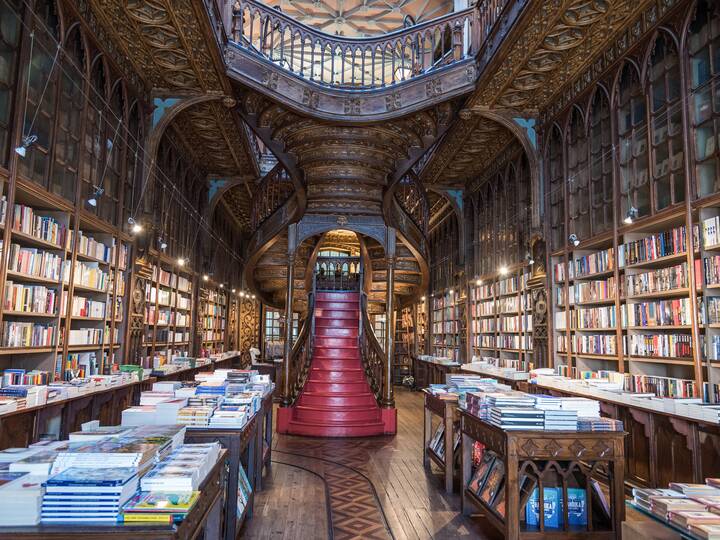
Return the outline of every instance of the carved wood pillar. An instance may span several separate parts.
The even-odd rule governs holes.
[[[533,336],[533,353],[532,360],[535,367],[553,367],[553,363],[549,356],[548,325],[548,301],[546,259],[546,243],[539,237],[535,237],[531,242],[531,250],[534,263],[531,268],[531,277],[528,283],[532,298]]]
[[[285,323],[283,365],[283,400],[282,405],[286,407],[290,406],[291,402],[290,387],[291,389],[291,373],[290,364],[292,348],[291,339],[292,341],[293,317],[294,270],[296,255],[297,229],[295,225],[291,225],[288,230],[288,249],[287,272],[286,297]]]
[[[385,346],[386,360],[384,365],[383,374],[382,406],[390,408],[394,406],[394,400],[392,378],[392,369],[394,358],[395,326],[395,308],[394,303],[395,257],[387,256],[387,285]]]
[[[146,314],[145,313],[146,286],[152,278],[152,268],[146,257],[139,257],[135,259],[131,280],[130,301],[128,309],[128,325],[126,342],[127,344],[127,361],[134,364],[141,365],[144,359],[142,342],[144,335]]]

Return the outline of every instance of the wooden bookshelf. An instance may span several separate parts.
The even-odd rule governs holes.
[[[201,289],[200,294],[200,298],[202,318],[202,324],[201,328],[202,336],[202,349],[208,351],[209,354],[224,352],[225,348],[228,304],[228,293],[222,288],[218,287],[206,286]]]
[[[431,348],[433,356],[446,357],[458,362],[461,357],[461,336],[462,320],[461,303],[465,301],[460,299],[458,291],[453,289],[449,289],[432,297],[432,335]]]
[[[506,272],[483,276],[470,284],[470,296],[469,339],[471,356],[499,358],[502,364],[518,368],[526,371],[532,362],[532,299],[527,283],[530,276],[529,265],[517,265]]]

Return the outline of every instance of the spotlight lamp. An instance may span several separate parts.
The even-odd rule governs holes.
[[[629,225],[633,223],[635,219],[637,219],[639,212],[637,208],[633,206],[631,206],[628,210],[626,216],[623,221],[624,223]]]
[[[232,291],[231,291],[233,294],[236,293],[236,289],[232,289]]]
[[[220,283],[219,286],[219,288],[223,289],[224,288],[224,284],[222,283]]]
[[[203,281],[207,281],[206,282],[209,280],[209,276],[206,274],[205,273],[202,277]]]
[[[177,259],[177,264],[180,266],[184,266],[186,263],[187,262],[185,258],[181,257]]]
[[[239,296],[242,298],[244,298],[246,295],[244,291],[241,291]]]
[[[499,269],[499,273],[502,275],[507,275],[509,271],[508,267],[506,265],[502,265]]]
[[[36,135],[32,134],[22,138],[21,146],[15,147],[15,152],[22,158],[26,157],[27,153],[27,149],[37,142],[38,138]]]
[[[482,285],[482,279],[479,279],[479,277],[476,281],[476,285],[478,286]]]
[[[451,288],[448,292],[449,295],[453,295],[454,294],[454,290],[452,289]]]
[[[132,233],[136,234],[141,233],[143,229],[142,225],[135,221],[135,219],[129,216],[128,221],[129,226],[130,224],[130,229]]]
[[[87,202],[90,206],[95,207],[96,207],[98,203],[98,199],[104,194],[104,188],[98,186],[94,186],[94,192],[92,197],[87,200]]]
[[[573,233],[569,235],[568,240],[573,246],[577,247],[580,243],[580,241],[578,237],[575,233]]]
[[[251,297],[253,300],[257,297],[256,296],[255,294],[252,294]]]
[[[158,240],[159,244],[159,248],[164,251],[167,248],[167,244],[163,237],[160,237]]]
[[[526,261],[527,261],[529,265],[533,265],[535,262],[530,252],[527,252],[526,255]]]

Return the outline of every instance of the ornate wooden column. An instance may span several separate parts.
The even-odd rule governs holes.
[[[535,368],[546,367],[555,367],[549,355],[548,308],[548,286],[546,264],[546,246],[544,240],[538,236],[531,240],[531,250],[534,263],[531,268],[531,277],[527,284],[532,296],[533,340],[533,363]]]
[[[388,227],[386,254],[386,306],[385,361],[383,371],[382,404],[384,408],[391,408],[395,406],[393,391],[392,376],[392,369],[394,357],[395,325],[394,287],[395,275],[395,253],[396,241],[394,229]]]
[[[293,304],[294,280],[294,270],[296,254],[296,246],[297,230],[295,225],[291,225],[288,230],[288,249],[287,272],[286,297],[285,324],[284,343],[283,366],[283,390],[282,405],[288,408],[291,404],[291,397],[290,393],[291,383],[291,373],[290,364],[292,348],[292,329],[293,313],[292,308]]]

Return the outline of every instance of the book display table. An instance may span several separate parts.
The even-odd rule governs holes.
[[[474,507],[480,509],[491,523],[503,533],[506,539],[531,538],[588,538],[619,539],[625,511],[624,500],[624,432],[524,431],[505,431],[466,412],[461,410],[462,456],[462,512],[470,516]],[[493,496],[499,503],[484,500],[485,484],[479,495],[469,488],[473,473],[472,455],[475,441],[482,443],[486,452],[492,452],[499,461],[498,469],[504,476],[495,484]],[[568,503],[568,481],[571,477],[579,480],[585,494],[586,526],[570,525]],[[530,515],[524,520],[523,489],[529,478],[535,488],[537,508],[542,509],[538,513],[537,526],[526,525]],[[559,527],[553,529],[545,523],[546,507],[544,498],[549,486],[556,495],[554,512],[559,512]],[[604,496],[598,486],[597,479],[607,483],[610,495],[607,499],[606,516],[594,510],[604,502]]]
[[[188,427],[185,436],[185,443],[204,443],[217,441],[226,450],[228,468],[227,493],[224,499],[224,517],[223,536],[224,540],[234,540],[239,537],[240,530],[245,519],[251,517],[253,506],[257,475],[256,471],[258,438],[259,434],[259,415],[255,415],[243,428],[235,429],[230,428],[224,429],[200,428]],[[239,515],[237,500],[238,496],[240,468],[242,464],[253,489],[248,498],[247,503]]]
[[[272,443],[273,431],[273,398],[274,392],[271,392],[263,398],[261,409],[257,413],[257,420],[258,424],[257,431],[257,447],[256,454],[257,458],[256,471],[256,477],[254,483],[256,491],[262,490],[263,473],[265,468],[270,468],[271,464]]]
[[[452,493],[454,489],[454,479],[460,470],[455,466],[456,462],[454,453],[456,435],[459,427],[458,423],[459,419],[457,399],[442,399],[425,390],[425,396],[423,438],[423,463],[426,468],[430,468],[430,461],[434,462],[444,470],[445,493]],[[441,455],[432,447],[433,435],[440,430],[440,426],[443,426],[442,446],[444,450]],[[433,416],[439,416],[440,420],[437,430],[433,428]]]
[[[449,373],[457,373],[460,369],[460,363],[452,363],[423,359],[415,358],[413,362],[415,383],[416,388],[425,388],[432,384],[445,384],[445,375]]]
[[[82,423],[92,420],[100,420],[102,425],[115,425],[120,423],[121,411],[135,403],[145,381],[137,381],[129,383],[105,388],[64,399],[52,401],[45,404],[21,409],[0,415],[0,450],[13,447],[25,447],[39,440],[43,434],[52,434],[61,440],[67,438],[69,433],[79,430]]]
[[[705,478],[720,477],[720,461],[717,450],[720,446],[720,424],[702,421],[648,406],[650,402],[638,400],[637,404],[622,402],[611,392],[596,392],[592,394],[578,390],[555,387],[538,383],[529,385],[531,392],[542,393],[558,396],[588,397],[599,400],[603,416],[621,420],[628,435],[626,441],[626,469],[625,476],[631,485],[645,487],[665,487],[671,482],[703,483]]]
[[[217,462],[200,486],[201,494],[196,504],[181,523],[170,525],[149,523],[131,524],[119,523],[115,525],[102,524],[97,526],[91,523],[80,525],[40,525],[32,527],[0,527],[0,540],[143,540],[218,540],[222,539],[223,523],[223,502],[227,485],[226,468],[229,452],[222,451]]]
[[[465,364],[461,365],[460,373],[485,376],[494,378],[500,382],[509,386],[514,390],[518,390],[520,385],[529,380],[529,373],[518,371],[507,371],[501,368],[496,368],[492,366],[486,366],[475,363]]]

